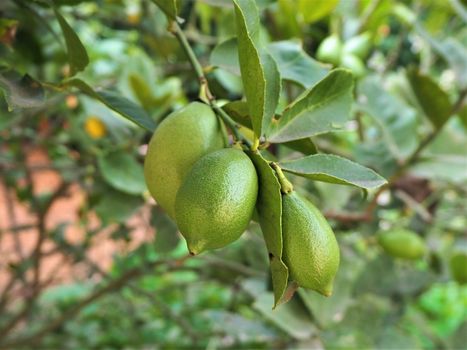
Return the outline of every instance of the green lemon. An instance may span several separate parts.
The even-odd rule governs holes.
[[[337,35],[331,35],[322,41],[322,42],[318,48],[317,53],[317,57],[319,61],[330,63],[334,65],[339,65],[342,51],[342,43]]]
[[[353,37],[344,43],[343,50],[343,54],[350,54],[355,56],[361,59],[365,59],[370,51],[371,47],[371,35],[368,31],[357,36]]]
[[[452,277],[459,283],[462,284],[466,284],[467,282],[467,254],[464,252],[459,251],[459,252],[454,253],[451,258],[449,264],[451,272]]]
[[[386,231],[378,234],[378,241],[385,252],[394,257],[410,260],[415,260],[424,256],[426,250],[426,246],[424,240],[419,235],[412,231],[404,229],[393,229],[395,230]]]
[[[224,141],[219,122],[211,108],[204,103],[194,102],[181,109],[170,114],[157,128],[149,144],[144,166],[144,173],[147,186],[151,194],[157,202],[167,213],[170,217],[175,218],[175,200],[177,192],[187,174],[195,162],[207,153],[224,147]]]
[[[291,279],[297,282],[299,286],[317,291],[321,294],[328,296],[332,294],[333,282],[338,269],[340,258],[339,247],[334,234],[329,224],[320,211],[310,202],[293,191],[289,194],[283,195],[282,199],[283,203],[283,215],[282,220],[283,226],[284,260],[289,270]]]
[[[341,66],[348,69],[353,73],[355,77],[359,78],[364,76],[366,72],[366,69],[364,64],[360,58],[351,54],[343,54],[341,62]]]
[[[223,247],[239,238],[247,227],[253,214],[257,197],[258,187],[258,178],[253,164],[247,155],[241,150],[230,148],[216,151],[205,156],[195,163],[178,192],[175,205],[176,219],[180,231],[187,241],[189,251],[193,254],[198,254],[204,251]]]

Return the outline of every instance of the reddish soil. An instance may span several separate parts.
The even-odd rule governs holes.
[[[37,219],[30,209],[27,204],[19,202],[12,191],[8,192],[0,178],[0,294],[9,278],[9,264],[19,260],[21,256],[29,256],[33,251],[39,235],[36,227]],[[111,225],[97,235],[88,254],[89,260],[104,270],[108,270],[112,264],[114,254],[125,254],[143,241],[153,239],[154,232],[149,223],[149,205],[139,210],[129,221],[130,225],[136,228],[132,233],[130,242],[116,242],[110,239],[109,235],[115,227]],[[86,231],[99,225],[98,219],[94,216],[90,217],[90,227],[84,227],[79,224],[78,210],[86,200],[85,194],[80,188],[78,184],[72,184],[65,196],[56,200],[50,209],[46,218],[46,227],[50,229],[63,222],[70,223],[65,232],[66,239],[71,242],[78,242],[83,239]],[[47,281],[53,280],[51,285],[61,284],[77,280],[85,280],[89,278],[89,269],[83,264],[75,264],[66,256],[61,253],[55,253],[43,258],[40,271],[40,281]],[[47,169],[33,171],[32,177],[35,194],[54,191],[61,183],[60,175],[56,171]],[[28,153],[27,162],[29,167],[41,168],[49,163],[46,153],[42,150],[36,149]],[[46,239],[41,252],[47,252],[54,248],[54,243]],[[30,226],[30,227],[14,232],[11,227]]]

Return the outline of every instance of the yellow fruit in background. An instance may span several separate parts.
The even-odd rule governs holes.
[[[105,136],[107,132],[107,129],[104,123],[98,118],[94,116],[91,116],[86,119],[84,127],[87,134],[91,137],[95,139],[99,139]]]
[[[177,195],[175,207],[176,213],[176,221],[181,233],[185,237],[190,253],[195,254],[208,250],[221,248],[238,239],[246,229],[252,217],[256,202],[258,190],[258,180],[255,168],[249,157],[241,150],[229,148],[216,151],[203,157],[194,165],[180,189]]]
[[[467,284],[467,253],[459,251],[459,252],[454,253],[451,257],[449,264],[451,272],[452,277],[459,283],[462,284]]]
[[[394,257],[410,260],[414,260],[422,258],[426,251],[426,246],[424,240],[419,235],[412,231],[404,229],[393,229],[395,230],[386,231],[378,234],[378,241],[385,252]]]
[[[339,266],[340,258],[339,247],[334,234],[329,224],[320,211],[310,202],[293,191],[282,196],[283,210],[282,218],[283,230],[283,240],[284,246],[283,255],[284,261],[289,270],[290,278],[298,283],[300,287],[311,289],[316,291],[323,295],[328,296],[332,294],[333,282]]]
[[[224,140],[219,121],[210,107],[204,103],[194,102],[172,113],[160,123],[149,144],[144,166],[145,181],[151,194],[157,202],[167,213],[170,217],[175,218],[175,197],[186,175],[196,161],[206,154],[213,151],[224,147]]]

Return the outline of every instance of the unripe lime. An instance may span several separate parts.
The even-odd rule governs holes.
[[[310,202],[299,196],[295,191],[282,196],[283,206],[283,237],[284,249],[283,253],[284,261],[288,267],[291,279],[297,282],[300,287],[312,289],[326,296],[332,295],[333,281],[338,269],[340,258],[339,247],[334,234],[329,224],[319,210]]]
[[[322,41],[318,48],[317,53],[317,57],[319,61],[330,63],[334,65],[339,65],[342,51],[342,43],[337,35],[331,35]]]
[[[247,227],[253,214],[257,197],[258,187],[258,178],[253,164],[247,155],[241,150],[230,148],[216,151],[205,156],[195,163],[178,192],[175,206],[176,220],[181,233],[186,238],[189,251],[193,254],[198,254],[204,251],[223,247],[239,238]]]
[[[353,55],[349,54],[344,54],[342,57],[341,66],[348,69],[353,73],[355,77],[359,78],[364,76],[366,72],[366,69],[364,64],[361,59]]]
[[[462,284],[466,284],[467,282],[467,254],[464,252],[461,251],[454,253],[451,258],[449,264],[451,272],[452,277],[459,283]]]
[[[149,144],[144,166],[144,173],[147,186],[151,194],[157,202],[167,213],[170,217],[175,218],[175,200],[177,192],[187,174],[195,162],[207,153],[224,147],[224,143],[220,124],[214,113],[209,106],[198,102],[194,102],[168,116],[157,128]]]
[[[353,37],[344,43],[343,50],[343,54],[350,54],[355,56],[361,59],[365,59],[369,52],[371,48],[371,35],[368,31],[357,36]]]
[[[424,256],[426,250],[426,246],[424,240],[414,232],[406,229],[393,229],[395,230],[386,231],[378,234],[378,241],[385,252],[394,257],[411,260],[415,260]]]

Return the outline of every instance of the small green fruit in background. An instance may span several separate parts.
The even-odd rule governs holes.
[[[282,196],[283,206],[283,233],[284,249],[283,253],[284,261],[289,269],[291,279],[297,282],[300,287],[311,289],[316,291],[323,295],[328,296],[332,294],[333,282],[338,269],[340,258],[339,247],[334,234],[329,224],[322,214],[312,203],[298,195],[295,191]]]
[[[157,128],[149,144],[144,166],[145,181],[151,194],[157,202],[167,213],[170,217],[175,218],[175,200],[177,192],[187,174],[195,162],[207,153],[224,147],[224,141],[219,121],[210,107],[203,103],[193,102],[185,107],[170,114]]]
[[[355,77],[360,78],[364,76],[366,72],[366,69],[364,64],[360,58],[351,54],[344,54],[342,57],[341,63],[341,67],[347,68],[348,69],[352,72]]]
[[[216,151],[205,156],[195,163],[178,192],[175,205],[176,219],[180,231],[187,241],[189,251],[193,254],[198,254],[204,251],[221,248],[238,239],[247,227],[252,217],[256,202],[258,190],[258,180],[255,168],[249,157],[241,150],[230,148]]]
[[[406,229],[393,229],[395,230],[386,231],[378,234],[378,241],[385,252],[394,257],[410,260],[414,260],[422,258],[426,251],[426,246],[424,240],[414,232]]]
[[[455,253],[451,256],[449,264],[452,277],[459,283],[462,284],[466,284],[467,282],[467,253],[465,252],[460,251]]]
[[[342,43],[337,35],[331,35],[322,41],[318,48],[317,53],[317,59],[323,62],[330,63],[336,66],[340,63],[342,51]]]
[[[367,57],[370,51],[371,47],[371,35],[368,31],[357,36],[351,38],[344,43],[343,50],[343,54],[350,54],[355,56],[363,60]]]

